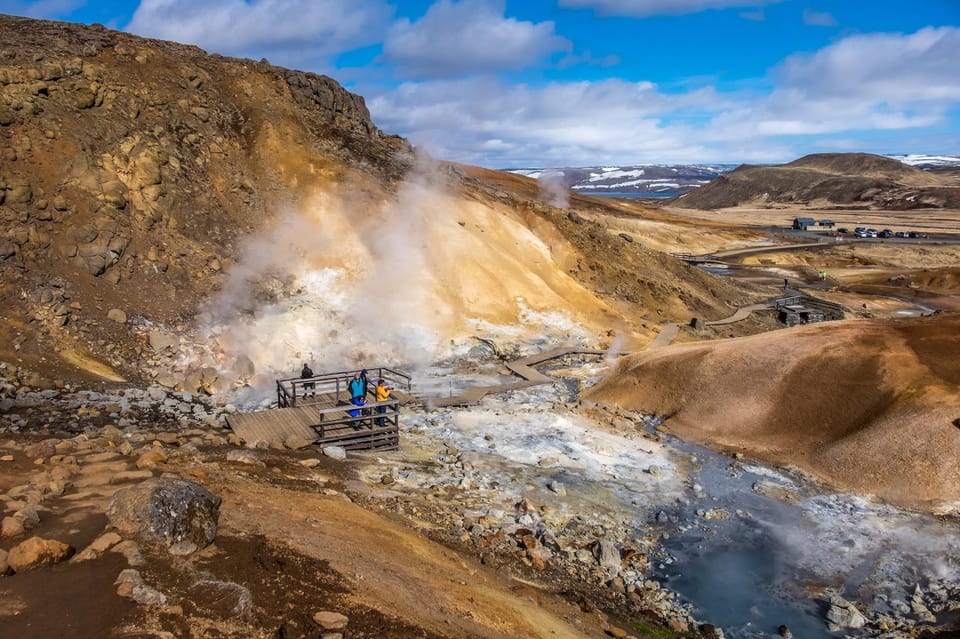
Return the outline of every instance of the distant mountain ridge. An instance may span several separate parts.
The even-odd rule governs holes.
[[[695,191],[684,194],[673,201],[676,206],[706,210],[744,206],[762,207],[790,205],[826,209],[841,207],[870,209],[908,210],[926,208],[952,208],[960,206],[960,189],[955,180],[938,172],[921,169],[894,158],[864,153],[827,153],[808,155],[788,163],[775,166],[759,166],[743,165]]]
[[[718,163],[698,163],[694,164],[643,164],[618,166],[604,165],[581,167],[534,168],[510,168],[505,171],[537,179],[549,178],[579,193],[591,195],[622,195],[634,197],[670,197],[679,196],[710,183],[718,177],[729,173],[741,165]],[[960,156],[916,154],[899,154],[873,157],[896,160],[903,164],[925,170],[952,168],[960,168]],[[841,156],[865,154],[830,154]]]
[[[664,197],[676,196],[693,190],[736,168],[734,164],[709,164],[669,165],[647,164],[649,165],[572,167],[554,169],[532,168],[507,169],[507,171],[537,179],[552,179],[579,193],[594,195],[618,195]]]

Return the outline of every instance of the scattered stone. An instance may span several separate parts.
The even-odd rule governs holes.
[[[24,530],[29,530],[39,525],[40,523],[40,518],[39,514],[35,508],[30,506],[26,506],[17,511],[14,515],[14,518],[19,519],[23,524]]]
[[[349,618],[341,613],[330,611],[321,611],[313,614],[313,621],[325,630],[340,630],[345,628],[349,622]]]
[[[155,439],[160,442],[164,444],[171,445],[179,445],[180,441],[179,435],[174,432],[160,432],[155,434]]]
[[[609,625],[604,628],[604,632],[608,635],[617,639],[625,639],[629,633],[625,630],[617,626]]]
[[[139,456],[136,462],[136,466],[141,469],[154,468],[159,464],[167,462],[167,456],[161,448],[152,448]]]
[[[165,604],[167,600],[166,596],[161,593],[154,588],[146,584],[139,572],[134,569],[124,569],[118,576],[114,583],[117,588],[117,594],[122,597],[128,598],[143,605],[160,605]]]
[[[137,543],[131,540],[126,540],[117,544],[110,549],[111,552],[115,552],[123,555],[130,566],[139,566],[145,563]]]
[[[23,535],[26,529],[22,520],[16,517],[8,516],[9,517],[4,517],[0,526],[0,537],[6,538],[17,537]]]
[[[73,557],[72,562],[80,562],[99,558],[104,553],[114,546],[122,541],[122,538],[115,532],[110,531],[101,535],[96,539],[82,551]]]
[[[308,468],[315,468],[321,464],[321,460],[314,458],[302,460],[298,462],[301,466]]]
[[[785,639],[793,639],[793,635],[790,629],[785,625],[780,625],[778,628],[778,634]]]
[[[292,450],[298,450],[312,445],[315,440],[293,437],[291,437],[284,441],[285,447]]]
[[[326,456],[336,460],[345,460],[347,456],[346,450],[344,448],[337,446],[329,446],[322,448],[322,453]]]
[[[10,568],[18,573],[39,565],[49,565],[58,563],[70,557],[74,552],[74,548],[56,540],[49,540],[38,537],[32,537],[12,548],[7,555],[7,562]]]
[[[241,450],[229,450],[226,455],[226,460],[244,464],[257,465],[264,465],[261,461],[251,453]]]
[[[124,536],[137,536],[162,542],[173,555],[186,555],[208,546],[215,538],[221,500],[198,483],[168,478],[148,479],[137,485],[117,491],[106,510],[111,524]]]
[[[108,311],[107,318],[115,322],[123,324],[127,322],[127,316],[125,312],[121,309],[113,308]]]
[[[8,575],[12,573],[12,570],[9,565],[7,559],[8,554],[6,550],[0,549],[0,576]]]
[[[565,486],[561,483],[557,481],[551,481],[547,485],[548,489],[556,494],[562,497],[567,495],[566,491]]]
[[[123,471],[113,474],[110,479],[110,483],[113,484],[123,483],[131,481],[138,481],[151,478],[154,473],[150,470],[132,470],[128,471]]]
[[[176,336],[160,330],[152,330],[149,335],[149,342],[151,347],[155,352],[160,353],[168,349],[173,349],[178,345],[179,341]]]
[[[594,545],[594,555],[601,567],[613,571],[619,571],[621,563],[621,558],[620,553],[615,544],[606,540],[602,540]]]

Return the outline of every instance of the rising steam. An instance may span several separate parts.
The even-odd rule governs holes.
[[[565,209],[569,206],[569,191],[565,179],[565,173],[560,170],[547,170],[542,173],[538,180],[538,184],[540,193],[540,198],[547,203],[558,208]]]
[[[200,330],[212,350],[219,351],[221,362],[245,355],[254,362],[258,372],[293,375],[306,360],[317,370],[341,370],[345,368],[418,363],[435,359],[440,344],[435,325],[442,316],[431,299],[431,279],[425,265],[423,230],[432,211],[439,208],[430,204],[439,194],[437,186],[423,175],[403,183],[394,201],[373,203],[355,197],[319,195],[298,210],[289,210],[280,215],[271,229],[249,240],[241,249],[242,260],[229,271],[222,293],[210,302],[203,317],[210,318]]]

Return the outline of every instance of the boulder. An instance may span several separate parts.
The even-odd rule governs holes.
[[[0,549],[0,576],[11,574],[12,570],[9,566],[7,559],[8,554],[6,550]]]
[[[339,630],[345,628],[349,621],[348,617],[340,613],[331,611],[321,611],[313,614],[313,619],[323,630]]]
[[[135,486],[117,491],[107,508],[107,516],[112,526],[125,536],[135,536],[148,540],[157,541],[166,546],[171,554],[186,555],[208,546],[215,539],[221,499],[194,482],[168,478],[149,479]]]
[[[74,548],[56,540],[49,540],[38,537],[31,537],[10,550],[7,557],[7,562],[10,568],[18,573],[39,565],[55,564],[69,558],[74,553]]]
[[[828,627],[831,632],[839,632],[846,628],[861,628],[866,625],[867,621],[866,617],[857,609],[855,605],[837,594],[830,598],[830,607],[826,614],[826,618]]]

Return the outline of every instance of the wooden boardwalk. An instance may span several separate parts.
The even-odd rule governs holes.
[[[607,351],[574,347],[560,347],[525,357],[505,364],[510,370],[521,378],[517,381],[494,385],[468,388],[455,396],[443,398],[424,398],[422,401],[427,408],[437,408],[455,406],[466,406],[475,405],[487,395],[517,390],[543,384],[552,383],[558,380],[537,371],[533,366],[568,355],[589,355],[602,356],[610,354],[617,356],[628,354],[622,352],[608,353]]]
[[[352,405],[323,408],[308,406],[269,409],[261,411],[228,415],[226,419],[229,427],[247,443],[264,442],[299,447],[308,442],[321,446],[340,446],[347,450],[396,449],[399,443],[399,400],[392,400],[387,402],[373,403],[365,407],[366,415]],[[385,413],[377,413],[376,409],[383,406]]]
[[[305,378],[292,378],[277,380],[277,408],[249,413],[238,413],[226,416],[228,426],[248,444],[263,442],[301,448],[306,441],[321,446],[338,446],[350,450],[396,449],[399,444],[399,414],[401,402],[410,398],[408,394],[396,390],[387,401],[377,403],[372,380],[380,378],[386,379],[393,385],[399,385],[409,390],[410,378],[405,374],[386,368],[372,368],[364,406],[358,407],[349,402],[348,382],[358,371],[342,371]]]

